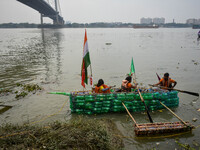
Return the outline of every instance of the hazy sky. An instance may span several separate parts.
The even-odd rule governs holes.
[[[164,17],[166,22],[172,22],[174,18],[176,22],[181,23],[185,23],[187,18],[200,18],[200,0],[60,0],[61,13],[65,20],[66,21],[76,22],[80,23],[103,22],[124,22],[138,23],[140,22],[140,18],[145,17],[152,17],[150,18],[159,17]],[[40,23],[40,16],[38,12],[27,6],[15,0],[0,0],[0,23],[4,23],[13,22],[17,23],[22,22],[36,23]],[[46,18],[45,17],[44,22],[52,22],[50,19]],[[53,0],[48,1],[53,2]]]

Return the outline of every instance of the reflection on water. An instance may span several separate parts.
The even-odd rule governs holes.
[[[23,99],[17,100],[11,95],[0,97],[0,102],[13,107],[0,115],[0,123],[17,123],[32,122],[52,114],[58,114],[45,120],[40,124],[51,122],[57,120],[65,121],[79,116],[75,114],[71,114],[69,104],[69,98],[65,96],[53,95],[46,94],[46,92],[53,91],[59,91],[68,92],[76,90],[82,90],[80,83],[80,73],[82,57],[84,33],[84,29],[0,29],[0,88],[7,88],[15,86],[17,82],[26,83],[33,82],[38,84],[44,88],[44,91],[28,96]],[[157,82],[156,72],[162,77],[164,72],[169,72],[171,77],[178,82],[177,89],[181,89],[196,92],[200,92],[200,84],[199,80],[200,68],[200,45],[196,38],[197,30],[187,29],[141,29],[136,30],[131,28],[127,29],[87,29],[89,48],[95,84],[99,78],[103,78],[106,84],[120,86],[121,82],[129,71],[131,57],[133,57],[137,76],[137,81],[145,86]],[[134,135],[133,122],[127,117],[126,113],[115,113],[93,116],[89,116],[89,118],[109,118],[113,120],[124,136],[133,138],[124,138],[126,149],[149,149],[154,148],[158,149],[175,148],[174,137],[157,139],[137,139]],[[180,106],[172,110],[183,119],[193,123],[196,126],[200,124],[200,113],[196,110],[200,108],[200,101],[195,97],[185,94],[179,93],[180,101]],[[150,112],[154,122],[174,122],[178,120],[166,110],[159,112]],[[182,142],[192,143],[192,141],[200,138],[200,127],[191,133],[178,136]],[[134,113],[133,116],[138,123],[144,123],[149,122],[147,115],[142,113]],[[66,100],[67,102],[62,111],[58,112]],[[197,122],[192,122],[193,117],[198,118]]]
[[[42,74],[46,75],[42,78],[49,80],[53,74],[56,78],[56,82],[58,79],[60,74],[62,73],[60,69],[61,63],[61,54],[60,43],[63,37],[62,33],[58,30],[48,30],[42,29],[31,33],[35,36],[22,37],[25,36],[19,34],[16,38],[14,37],[5,43],[5,44],[9,43],[9,45],[4,45],[4,49],[0,56],[0,65],[1,69],[0,76],[0,88],[10,87],[15,86],[16,82],[20,82],[24,83],[28,82],[33,81]]]

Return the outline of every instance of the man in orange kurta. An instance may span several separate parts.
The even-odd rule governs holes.
[[[169,77],[169,73],[165,73],[163,78],[156,84],[155,83],[156,87],[158,85],[168,88],[174,88],[176,86],[177,82],[174,80],[170,78]]]

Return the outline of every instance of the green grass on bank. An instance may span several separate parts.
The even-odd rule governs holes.
[[[118,136],[120,132],[112,121],[108,119],[91,119],[79,117],[78,119],[73,119],[66,123],[56,122],[53,123],[48,126],[31,126],[27,125],[25,126],[11,125],[7,125],[0,127],[0,149],[53,149],[51,150],[58,149],[121,149],[124,147],[122,139]]]

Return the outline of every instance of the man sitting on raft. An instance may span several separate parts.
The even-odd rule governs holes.
[[[127,76],[125,80],[122,80],[121,91],[122,92],[131,92],[132,87],[134,89],[135,89],[137,85],[134,86],[131,84],[132,78],[133,77],[129,76],[128,77]]]
[[[95,93],[110,93],[110,87],[109,87],[106,85],[105,85],[103,80],[101,79],[99,79],[98,83],[95,87]]]
[[[156,84],[154,85],[157,86],[159,85],[165,87],[167,88],[165,89],[170,88],[174,88],[176,86],[177,82],[174,80],[170,78],[169,77],[169,73],[165,73],[163,78]]]

